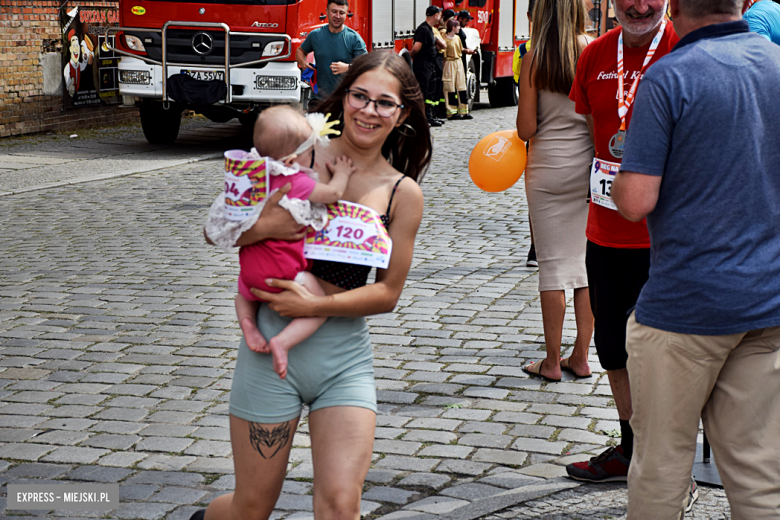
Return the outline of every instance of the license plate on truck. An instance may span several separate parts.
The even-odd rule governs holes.
[[[190,70],[182,69],[181,73],[189,76],[195,79],[207,81],[214,80],[224,81],[224,71],[198,70]]]

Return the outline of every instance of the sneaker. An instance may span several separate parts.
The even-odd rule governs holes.
[[[570,464],[566,466],[566,471],[571,478],[582,481],[593,482],[604,482],[627,481],[628,472],[630,461],[624,457],[622,447],[611,447],[601,454],[585,462]]]
[[[694,504],[697,500],[699,496],[698,487],[695,481],[692,476],[691,481],[691,485],[689,489],[689,495],[687,504],[685,508],[685,514],[689,513],[693,508]]]
[[[530,250],[529,251],[526,263],[527,268],[528,267],[538,267],[538,263],[537,261],[535,247],[532,245]]]
[[[206,509],[200,509],[191,515],[190,520],[203,520],[205,516]]]

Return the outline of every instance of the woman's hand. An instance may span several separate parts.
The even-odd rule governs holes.
[[[281,293],[271,293],[255,288],[250,289],[252,293],[257,297],[268,302],[269,308],[282,316],[294,318],[297,317],[307,317],[315,315],[313,303],[318,297],[314,295],[301,285],[294,281],[277,279],[268,279],[266,282],[268,286],[283,289]]]
[[[291,186],[289,182],[268,199],[255,225],[240,236],[235,245],[240,246],[250,245],[268,239],[275,239],[289,241],[296,241],[301,240],[305,237],[307,228],[297,223],[289,212],[277,204],[285,194],[289,192]]]
[[[290,190],[292,186],[288,183],[271,196],[266,203],[257,221],[263,221],[263,227],[270,229],[268,238],[290,241],[302,240],[305,236],[306,232],[306,226],[302,226],[294,220],[291,213],[277,204]]]

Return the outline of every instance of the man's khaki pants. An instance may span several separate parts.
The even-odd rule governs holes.
[[[780,519],[780,326],[725,336],[705,336],[671,333],[638,324],[632,312],[627,325],[628,368],[633,408],[631,423],[636,438],[628,479],[629,501],[628,520],[676,520],[682,517],[687,498],[695,452],[700,415],[729,501],[733,520]]]

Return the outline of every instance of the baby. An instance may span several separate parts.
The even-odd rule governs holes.
[[[292,187],[280,204],[290,210],[299,222],[302,214],[304,220],[311,207],[305,201],[313,203],[335,203],[340,199],[355,168],[348,157],[338,157],[333,165],[327,165],[333,176],[328,184],[316,182],[312,171],[299,165],[313,165],[314,144],[317,139],[308,121],[302,114],[287,106],[278,106],[267,109],[260,114],[255,125],[253,141],[258,154],[266,158],[269,192],[290,183]],[[273,354],[273,370],[284,380],[287,373],[288,350],[312,335],[327,319],[312,317],[294,319],[276,336],[267,341],[257,327],[256,318],[260,300],[250,292],[251,287],[274,293],[282,292],[277,288],[269,287],[264,281],[269,278],[295,280],[314,295],[325,295],[316,277],[305,271],[307,261],[303,256],[304,240],[290,242],[278,240],[266,240],[243,248],[239,250],[240,272],[238,283],[239,293],[235,301],[237,315],[247,346],[254,352]]]

